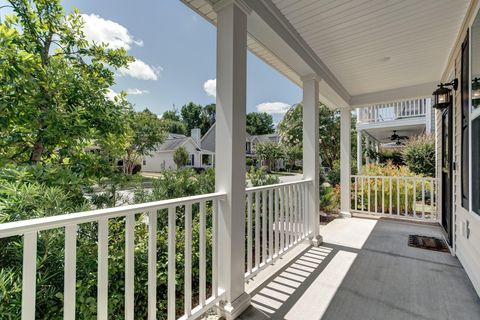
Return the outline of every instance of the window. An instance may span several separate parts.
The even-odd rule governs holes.
[[[194,166],[194,162],[195,164],[194,159],[195,159],[194,154],[190,154],[189,161],[187,162],[187,166]]]
[[[460,80],[461,88],[461,169],[461,206],[467,210],[469,209],[469,105],[470,97],[469,52],[469,36],[468,33],[462,45],[461,58],[461,82]]]
[[[146,160],[144,158],[143,163],[143,165],[146,165]]]

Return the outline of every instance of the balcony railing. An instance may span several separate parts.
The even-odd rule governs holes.
[[[352,204],[352,210],[356,212],[394,217],[399,218],[437,221],[436,209],[437,203],[436,194],[437,182],[435,178],[419,177],[387,176],[376,176],[352,175],[352,188],[351,192]]]
[[[358,123],[373,123],[403,119],[419,117],[425,116],[431,103],[431,98],[423,98],[421,99],[407,100],[381,104],[360,108],[359,107]]]
[[[133,319],[138,293],[135,289],[135,282],[148,283],[147,293],[142,295],[147,301],[148,319],[165,318],[172,319],[195,319],[222,299],[225,292],[219,287],[219,248],[219,226],[217,209],[226,196],[223,192],[203,195],[48,217],[0,224],[0,238],[8,238],[23,241],[21,319],[34,319],[36,314],[37,278],[42,272],[37,265],[37,240],[41,241],[52,229],[64,234],[64,246],[51,250],[64,250],[64,273],[63,311],[65,319],[74,319],[78,313],[77,288],[77,246],[87,227],[92,225],[94,230],[92,244],[97,246],[97,255],[92,260],[97,261],[96,287],[97,319],[106,319],[110,318],[109,299],[112,294],[111,283],[113,274],[109,274],[109,256],[113,239],[119,239],[124,249],[124,271],[124,307],[125,319]],[[245,224],[246,229],[245,280],[249,279],[308,236],[306,196],[311,180],[302,181],[246,189]],[[139,257],[137,245],[140,237],[144,237],[145,249],[148,256],[147,279],[139,279],[140,275],[135,270],[135,259]],[[159,276],[160,268],[166,268],[166,281],[161,281]],[[183,255],[184,266],[177,265],[177,254]],[[167,266],[162,266],[159,259],[163,256],[168,255]],[[111,228],[116,222],[121,222],[121,228]],[[183,289],[177,285],[179,279],[183,280]],[[192,279],[193,274],[198,275],[198,279]],[[184,241],[183,248],[178,241]],[[165,291],[165,296],[157,299]]]
[[[245,276],[247,280],[254,276],[265,267],[270,264],[309,235],[308,227],[306,201],[307,189],[311,183],[311,179],[279,184],[269,186],[255,187],[246,189],[247,201],[246,233],[247,237],[246,250],[246,271]]]

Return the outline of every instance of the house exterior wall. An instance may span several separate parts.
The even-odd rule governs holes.
[[[461,202],[461,174],[462,170],[461,159],[462,146],[461,141],[461,92],[460,88],[454,93],[453,120],[453,138],[454,156],[453,160],[455,164],[452,178],[453,182],[453,250],[464,267],[478,294],[480,294],[480,216],[463,208]],[[461,79],[461,46],[467,34],[468,27],[477,13],[478,1],[472,1],[469,11],[459,34],[451,55],[443,77],[442,82],[449,81],[451,77]],[[437,175],[439,178],[439,188],[437,188],[437,193],[438,203],[442,203],[441,184],[441,169],[442,152],[441,139],[442,135],[441,120],[441,112],[436,110],[435,115],[436,137],[437,163]],[[467,236],[467,224],[469,225],[470,231]],[[438,206],[439,214],[441,214],[441,206]],[[479,195],[470,195],[475,197]]]
[[[174,151],[167,151],[155,152],[150,156],[144,158],[142,164],[142,171],[147,172],[160,172],[164,170],[173,170],[177,168],[177,167],[173,159]],[[194,156],[194,162],[193,167],[201,168],[201,153],[197,149],[197,147],[191,140],[187,140],[185,144],[183,145],[186,149],[190,156],[192,153]]]

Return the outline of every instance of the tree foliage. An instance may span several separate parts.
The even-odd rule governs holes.
[[[127,55],[125,49],[111,49],[105,44],[89,43],[85,38],[82,28],[84,23],[78,11],[69,14],[65,14],[59,0],[45,1],[9,0],[15,14],[6,17],[0,24],[0,114],[0,152],[4,162],[56,164],[82,163],[91,157],[85,154],[85,147],[94,145],[107,149],[111,148],[111,143],[123,138],[125,134],[124,114],[126,105],[122,95],[113,101],[106,97],[107,90],[114,82],[114,69],[126,66],[135,59]]]
[[[333,167],[335,161],[340,159],[340,115],[338,110],[332,110],[320,103],[319,108],[319,146],[321,151],[320,158],[321,156],[322,165],[331,168]],[[283,119],[278,126],[282,144],[288,148],[292,146],[303,146],[303,105],[299,103],[288,110]],[[352,117],[351,134],[351,141],[356,141],[355,117]],[[356,144],[352,142],[352,154],[356,154]]]
[[[173,158],[174,161],[177,166],[177,168],[181,168],[187,165],[189,159],[189,155],[185,147],[181,146],[174,151]]]
[[[255,148],[255,152],[260,160],[264,161],[270,172],[274,169],[275,160],[282,159],[284,158],[284,150],[282,146],[278,143],[271,141],[256,144]]]
[[[182,120],[186,126],[187,132],[190,133],[192,129],[199,128],[201,131],[201,135],[205,134],[215,121],[215,104],[210,104],[204,107],[198,104],[192,103],[194,102],[190,102],[182,107],[180,112]]]
[[[256,135],[271,134],[275,132],[272,115],[264,112],[251,112],[246,115],[246,129],[248,134],[252,135]]]
[[[126,149],[124,161],[124,169],[125,173],[132,174],[134,165],[138,162],[141,157],[146,156],[156,149],[157,146],[163,142],[166,136],[163,130],[161,120],[158,119],[157,115],[146,109],[140,112],[131,111],[128,115],[129,134]]]

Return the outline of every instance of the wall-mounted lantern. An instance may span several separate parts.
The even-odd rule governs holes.
[[[448,83],[442,83],[438,85],[439,88],[433,92],[433,100],[434,102],[433,107],[437,109],[444,109],[450,107],[452,104],[452,98],[451,89],[448,87],[451,87],[456,91],[458,87],[458,79],[455,78],[455,79]]]
[[[475,108],[479,106],[480,104],[480,78],[475,77],[472,81],[472,106]]]

